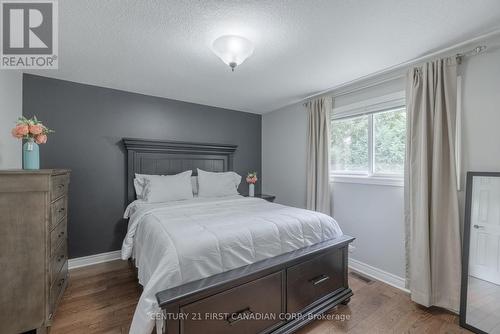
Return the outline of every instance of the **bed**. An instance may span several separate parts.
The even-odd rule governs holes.
[[[348,245],[354,238],[344,235],[337,224],[331,217],[316,212],[270,203],[262,199],[237,196],[214,198],[194,198],[189,200],[165,203],[147,204],[136,201],[133,183],[135,174],[169,175],[199,168],[207,171],[220,172],[232,170],[236,146],[228,145],[132,139],[123,139],[127,155],[128,206],[125,215],[129,219],[128,230],[122,246],[122,259],[134,259],[143,290],[130,328],[131,333],[151,333],[155,326],[158,333],[180,334],[213,333],[291,333],[340,303],[347,303],[352,295],[347,278],[347,263]]]

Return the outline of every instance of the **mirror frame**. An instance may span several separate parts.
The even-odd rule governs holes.
[[[471,325],[467,324],[466,314],[467,308],[468,279],[469,273],[469,258],[471,218],[472,192],[473,179],[475,176],[498,177],[500,178],[500,172],[472,172],[467,172],[466,191],[465,213],[464,220],[464,228],[462,248],[462,274],[461,285],[460,308],[460,326],[469,330],[475,333],[484,334],[488,334],[488,333]]]

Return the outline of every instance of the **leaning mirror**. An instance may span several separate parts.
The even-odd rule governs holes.
[[[462,282],[460,321],[461,326],[478,333],[500,334],[500,173],[484,172],[467,172],[465,221],[464,228]]]

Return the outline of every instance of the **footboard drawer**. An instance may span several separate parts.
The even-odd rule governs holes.
[[[344,286],[344,261],[342,249],[337,249],[294,266],[287,269],[287,312],[291,313],[299,311],[310,305],[312,303],[330,293]]]
[[[282,271],[251,282],[182,307],[180,312],[186,315],[186,319],[181,321],[181,334],[192,334],[203,333],[207,334],[246,333],[258,333],[280,322],[279,315],[282,310]]]

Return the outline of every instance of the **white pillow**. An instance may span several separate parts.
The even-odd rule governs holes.
[[[193,197],[191,178],[192,171],[190,170],[179,174],[162,176],[158,175],[152,175],[144,178],[146,185],[142,194],[145,201],[154,203],[181,200],[192,199]]]
[[[154,176],[152,175],[135,173],[135,175],[134,182],[133,180],[136,196],[136,198],[140,200],[144,199],[144,194],[143,196],[144,189],[146,185],[146,179],[151,176]]]
[[[144,199],[144,194],[143,196],[144,189],[146,185],[146,179],[151,176],[155,176],[156,175],[146,174],[141,174],[135,173],[134,184],[135,191],[136,195],[136,198],[140,200]],[[195,176],[191,176],[192,191],[194,195],[198,195],[198,184],[197,177]]]
[[[238,195],[237,189],[241,181],[241,176],[234,172],[221,172],[219,173],[203,171],[204,170],[197,169],[198,173],[198,197],[221,197],[225,196]]]

